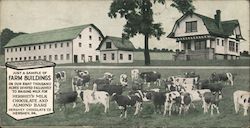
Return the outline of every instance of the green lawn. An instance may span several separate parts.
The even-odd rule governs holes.
[[[212,70],[196,69],[191,71],[196,71],[196,73],[201,75],[201,78],[206,78],[213,72],[231,72],[237,74],[235,81],[235,86],[226,86],[223,91],[223,98],[220,103],[220,110],[221,114],[212,116],[209,114],[204,115],[200,105],[196,105],[195,109],[191,107],[190,111],[185,115],[181,115],[181,116],[174,114],[171,117],[167,116],[163,117],[163,115],[156,114],[152,113],[154,108],[151,102],[143,104],[143,111],[137,116],[133,116],[134,109],[129,108],[128,117],[127,119],[119,118],[120,112],[117,107],[116,103],[111,103],[109,112],[106,114],[103,113],[104,109],[102,105],[91,105],[89,113],[84,113],[84,105],[79,101],[76,108],[72,110],[72,104],[68,105],[66,110],[60,112],[56,103],[55,105],[55,113],[53,114],[43,116],[29,119],[25,120],[17,121],[6,115],[6,100],[5,69],[0,69],[0,74],[2,74],[0,78],[0,96],[2,97],[0,101],[0,108],[1,106],[0,114],[1,120],[0,125],[13,126],[25,126],[46,125],[50,126],[59,125],[85,125],[89,126],[110,127],[158,127],[162,126],[175,127],[246,127],[250,126],[249,117],[244,117],[241,110],[239,115],[235,114],[233,104],[232,95],[234,91],[240,89],[245,90],[249,90],[249,77],[250,73],[249,70],[241,69],[230,69]],[[104,72],[109,71],[116,75],[114,82],[118,82],[119,74],[124,73],[129,74],[131,69],[114,69],[110,71],[110,69],[105,69],[101,70],[97,69],[81,69],[84,70],[88,70],[94,78],[101,77]],[[165,69],[154,69],[161,73],[163,78],[166,78],[171,75],[184,74],[182,73],[191,70]],[[73,69],[59,69],[67,71],[67,82],[62,85],[62,90],[67,91],[71,90],[71,83],[70,83],[73,73]],[[153,69],[145,69],[141,71],[147,71]],[[60,71],[57,68],[56,71]],[[127,91],[123,93],[127,94]]]

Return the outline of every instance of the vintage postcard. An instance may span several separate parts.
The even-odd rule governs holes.
[[[250,87],[250,26],[250,0],[70,0],[0,0],[0,127],[119,127],[249,127]]]

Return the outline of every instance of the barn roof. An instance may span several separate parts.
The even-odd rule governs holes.
[[[131,51],[135,50],[135,48],[132,42],[126,39],[123,39],[119,37],[107,36],[101,41],[101,42],[96,50],[101,50],[101,47],[106,40],[108,39],[112,41],[112,42],[118,49],[119,50]]]
[[[180,18],[176,21],[175,25],[179,23],[183,18],[189,15],[195,15],[201,18],[209,33],[212,35],[224,37],[227,37],[233,34],[234,29],[238,26],[240,26],[238,20],[234,20],[222,21],[220,23],[222,27],[220,27],[216,24],[216,20],[212,18],[196,13],[187,13],[185,14]],[[174,27],[172,30],[172,31],[167,37],[172,38],[176,37],[173,35],[175,35],[173,31],[174,31]],[[238,39],[243,39],[242,35],[239,35]]]
[[[81,31],[90,26],[94,27],[101,35],[103,38],[103,35],[99,29],[93,24],[85,24],[87,25],[83,25],[71,27],[59,29],[46,31],[39,32],[27,34],[23,34],[16,37],[10,40],[5,46],[6,47],[11,47],[16,46],[27,45],[36,44],[53,42],[60,41],[64,41],[71,40],[75,38],[79,35]]]

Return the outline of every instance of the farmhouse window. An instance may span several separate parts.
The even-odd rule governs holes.
[[[19,58],[15,58],[16,62],[18,59]]]
[[[61,43],[61,47],[63,47],[63,43]]]
[[[231,41],[229,41],[229,51],[235,51],[235,45],[234,47],[235,42]]]
[[[61,54],[60,59],[63,60],[63,54]]]
[[[52,55],[49,55],[49,61],[52,61]]]
[[[219,45],[219,41],[221,40],[217,39],[217,45]]]
[[[197,21],[192,21],[190,22],[186,22],[186,32],[197,32]]]
[[[19,60],[22,60],[22,57],[20,57]]]
[[[224,46],[224,40],[222,40],[222,46]]]
[[[34,46],[33,48],[35,51],[36,47],[36,46]]]
[[[55,43],[55,48],[57,48],[57,43]]]
[[[115,58],[115,54],[113,52],[111,55],[112,60],[116,59]]]
[[[82,60],[85,60],[85,54],[82,54],[81,57]]]
[[[92,40],[92,36],[90,34],[89,39],[90,40]]]
[[[100,56],[96,55],[96,61],[99,61],[99,57]]]
[[[38,56],[39,61],[41,58],[41,56]]]
[[[31,56],[29,56],[29,60],[31,60]]]
[[[236,43],[236,52],[238,52],[238,43]]]
[[[8,48],[7,50],[6,48],[6,52],[9,52]]]
[[[132,60],[132,55],[130,53],[128,56],[128,60]]]
[[[69,60],[70,58],[70,54],[66,54],[66,59]]]
[[[88,56],[88,61],[91,62],[92,62],[92,56]]]
[[[15,48],[15,51],[17,51],[17,48]]]
[[[11,61],[13,61],[13,58],[11,58]]]
[[[44,44],[44,49],[46,49],[46,44]]]
[[[197,41],[199,42],[195,42],[195,50],[197,50],[206,49],[206,42],[204,41]]]
[[[48,59],[47,58],[46,54],[45,56],[44,54],[44,60]]]
[[[82,45],[80,41],[79,43],[79,47],[82,47]]]
[[[24,57],[24,60],[27,60],[27,57]]]
[[[22,48],[20,48],[20,53],[22,50]]]
[[[92,28],[89,28],[89,32],[92,32]]]
[[[81,34],[79,34],[79,39],[81,39]]]
[[[51,49],[52,48],[52,44],[49,44],[49,48]]]
[[[54,55],[54,59],[57,60],[58,60],[58,55]]]
[[[31,48],[29,45],[29,50],[30,52]]]
[[[7,61],[9,61],[9,58],[7,58]]]
[[[89,48],[92,48],[92,44],[89,44]]]
[[[69,42],[67,42],[67,47],[69,47]]]
[[[123,54],[120,54],[120,60],[123,60]]]
[[[106,42],[106,49],[111,49],[111,42]]]
[[[26,47],[24,47],[24,51],[26,51]]]
[[[106,54],[103,54],[103,60],[106,60]]]
[[[34,55],[33,60],[36,60],[36,56],[35,57]]]
[[[11,52],[13,52],[13,49],[11,47]]]

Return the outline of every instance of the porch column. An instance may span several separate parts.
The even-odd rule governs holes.
[[[210,48],[210,43],[211,43],[210,39],[207,39],[206,42],[206,47],[209,48]]]
[[[181,41],[178,41],[179,52],[180,51],[182,50],[181,45]]]

